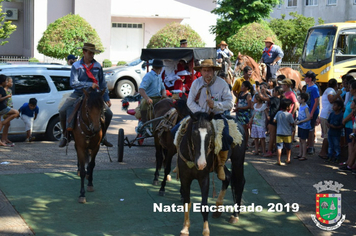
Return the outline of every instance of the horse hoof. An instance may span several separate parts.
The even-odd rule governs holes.
[[[158,180],[154,180],[153,183],[154,187],[155,186],[159,185],[159,181]]]
[[[167,181],[171,181],[172,180],[171,175],[167,175]]]
[[[84,197],[79,197],[79,198],[78,202],[81,203],[86,203],[86,198]]]
[[[165,196],[165,191],[159,191],[159,196]]]
[[[92,186],[87,186],[87,191],[90,192],[94,192],[94,187]]]
[[[219,218],[221,216],[222,212],[217,212],[217,211],[213,213],[212,218]]]
[[[238,222],[239,221],[239,217],[237,216],[238,217],[231,216],[229,220],[230,225],[231,224],[234,224]]]

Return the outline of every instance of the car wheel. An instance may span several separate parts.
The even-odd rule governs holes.
[[[46,134],[48,140],[53,141],[59,141],[62,137],[62,129],[59,118],[58,116],[56,117],[50,121],[47,127]]]
[[[116,85],[115,89],[115,93],[118,98],[123,98],[129,95],[134,95],[135,91],[135,87],[133,83],[129,80],[120,80]]]

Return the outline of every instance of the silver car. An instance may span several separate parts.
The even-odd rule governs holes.
[[[140,59],[136,59],[124,66],[112,67],[103,69],[105,78],[109,91],[114,93],[118,98],[123,98],[129,95],[134,95],[137,91],[142,79],[147,72],[147,63]]]

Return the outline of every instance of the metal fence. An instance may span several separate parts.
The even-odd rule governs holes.
[[[15,64],[27,63],[29,62],[31,58],[29,57],[10,56],[9,56],[0,56],[0,63],[17,63]],[[37,60],[42,63],[51,63],[62,64],[66,64],[66,61],[63,59],[57,59],[49,57],[43,56],[43,58]]]
[[[291,62],[282,62],[280,66],[281,67],[289,67],[300,72],[301,72],[300,68],[300,64]]]

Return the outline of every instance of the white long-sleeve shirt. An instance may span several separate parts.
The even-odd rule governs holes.
[[[211,95],[210,93],[211,98],[214,102],[214,107],[212,111],[216,114],[220,114],[227,110],[231,110],[233,106],[233,98],[227,83],[219,77],[217,77],[215,82],[210,87]],[[198,103],[195,102],[195,99],[199,90],[202,86],[208,84],[204,81],[203,77],[200,77],[194,81],[191,86],[188,98],[187,104],[190,109],[193,113],[198,112],[205,112],[209,113],[210,109],[207,103],[206,98],[207,100],[206,88],[204,87],[201,92]]]

